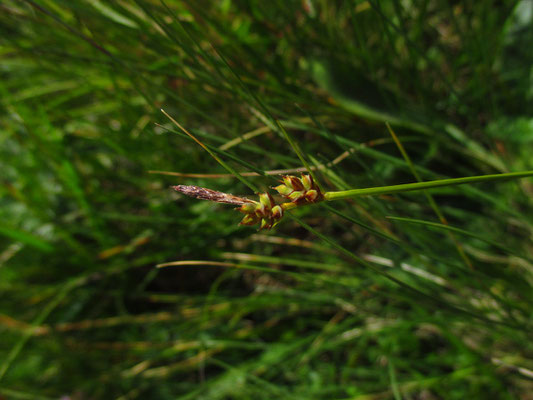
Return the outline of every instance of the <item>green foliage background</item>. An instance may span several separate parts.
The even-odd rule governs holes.
[[[451,2],[442,0],[364,1],[8,0],[0,3],[0,398],[29,399],[153,398],[158,399],[529,399],[533,390],[532,292],[533,276],[532,179],[464,186],[393,195],[300,208],[270,233],[237,226],[241,216],[227,207],[183,197],[168,188],[173,184],[190,184],[252,197],[252,189],[227,173],[213,158],[170,123],[160,110],[164,109],[236,170],[264,175],[244,177],[248,186],[266,191],[277,179],[264,171],[299,168],[303,164],[274,123],[280,121],[311,165],[326,165],[317,175],[325,190],[343,190],[417,181],[384,124],[390,122],[422,180],[533,170],[532,144],[533,138],[533,7],[530,1]],[[193,260],[204,264],[155,269],[158,263]],[[188,178],[148,172],[169,171],[201,175]],[[436,214],[443,214],[451,226],[443,225]]]

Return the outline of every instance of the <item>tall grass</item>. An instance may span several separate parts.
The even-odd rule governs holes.
[[[170,185],[194,185],[247,197],[279,184],[280,175],[310,171],[325,194],[407,184],[420,188],[434,181],[532,170],[532,54],[528,50],[533,34],[530,2],[364,1],[331,2],[308,0],[289,2],[116,0],[112,1],[8,0],[0,4],[1,183],[0,240],[0,397],[27,399],[152,398],[163,399],[403,399],[526,398],[532,389],[533,218],[531,178],[437,187],[429,192],[393,192],[298,207],[268,233],[239,225],[240,216],[221,205],[192,200],[171,190]],[[161,107],[192,135],[188,136],[160,112]]]

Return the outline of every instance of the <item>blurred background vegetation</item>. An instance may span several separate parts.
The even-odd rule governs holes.
[[[223,168],[199,146],[177,130],[159,110],[164,109],[237,171],[264,175],[244,177],[249,185],[265,191],[278,177],[263,172],[303,167],[301,161],[274,125],[275,118],[287,129],[311,165],[325,165],[317,176],[327,191],[415,182],[415,176],[385,127],[390,122],[422,180],[479,175],[533,169],[533,3],[529,1],[364,0],[344,1],[312,0],[279,1],[239,0],[4,0],[0,5],[0,398],[5,399],[440,399],[533,399],[533,216],[531,179],[432,190],[432,198],[420,192],[303,207],[269,232],[238,226],[241,215],[224,206],[186,198],[168,188],[174,184],[196,185],[252,197],[252,191]],[[193,260],[201,263],[158,269],[157,263]],[[179,172],[175,176],[148,171]]]

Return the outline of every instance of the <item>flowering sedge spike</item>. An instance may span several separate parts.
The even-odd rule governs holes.
[[[294,202],[301,202],[301,200],[305,198],[305,191],[292,191],[288,197],[287,195],[287,198]]]
[[[277,205],[272,208],[272,218],[279,221],[283,216],[283,208],[279,205]]]
[[[257,203],[255,202],[253,203],[248,203],[244,204],[239,208],[237,210],[246,214],[254,213],[256,209],[257,205]]]
[[[302,177],[298,178],[294,176],[285,176],[282,178],[281,185],[274,187],[274,188],[280,195],[297,204],[298,205],[315,203],[323,200],[324,197],[318,186],[314,181],[311,175],[302,175]]]
[[[244,218],[241,220],[240,225],[252,226],[260,222],[260,229],[270,229],[278,223],[283,216],[283,208],[280,206],[275,204],[273,197],[268,193],[259,194],[259,202],[247,203],[236,209],[245,214]]]
[[[263,193],[259,194],[259,201],[252,200],[244,197],[235,196],[230,194],[196,186],[181,185],[171,186],[175,190],[188,196],[203,200],[240,206],[236,210],[245,214],[239,225],[250,226],[260,224],[260,229],[270,229],[279,223],[283,216],[285,211],[296,206],[296,203],[285,203],[277,205],[273,197],[268,193]],[[288,177],[287,182],[294,188],[304,189],[303,185],[299,178],[292,177]],[[308,195],[314,190],[296,192],[291,188],[291,192]]]
[[[508,173],[445,179],[396,185],[339,191],[322,192],[311,176],[302,174],[301,178],[288,175],[283,177],[280,185],[273,188],[283,197],[291,201],[277,204],[269,193],[259,194],[259,201],[255,201],[245,197],[241,197],[196,186],[181,185],[171,186],[175,190],[193,198],[240,206],[236,209],[245,215],[240,223],[240,225],[251,225],[260,224],[260,229],[269,229],[275,226],[282,219],[284,212],[302,205],[311,204],[323,201],[330,201],[363,196],[373,196],[385,194],[392,194],[410,191],[426,190],[434,188],[472,183],[521,178],[533,176],[533,171],[521,171]]]
[[[290,187],[283,184],[272,188],[275,189],[281,196],[285,197],[288,197],[294,190],[290,188]]]
[[[263,194],[259,194],[260,203],[260,212],[261,212],[263,216],[268,216],[271,212],[273,206],[274,208],[275,203],[273,198],[272,197],[269,193],[261,193]]]
[[[309,190],[305,193],[305,198],[307,202],[312,203],[316,202],[316,201],[318,197],[318,191],[313,189]]]
[[[314,189],[314,182],[312,177],[310,176],[312,175],[302,175],[302,178],[300,179],[305,190],[308,191],[312,189]]]
[[[255,214],[248,214],[241,220],[240,225],[251,226],[252,226],[260,222],[261,220],[261,218],[254,213]]]
[[[300,178],[299,178],[292,176],[285,176],[284,178],[284,182],[288,181],[290,183],[289,186],[293,189],[299,191],[303,190],[304,188],[304,186]]]

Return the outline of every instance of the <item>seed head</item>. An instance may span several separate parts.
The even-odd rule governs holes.
[[[301,180],[303,186],[306,191],[313,189],[315,185],[314,184],[313,177],[312,179],[311,175],[302,175]]]
[[[293,189],[288,186],[284,184],[282,184],[280,185],[272,188],[275,189],[281,196],[285,197],[288,197],[293,191]]]
[[[277,205],[272,208],[272,218],[279,221],[283,216],[283,210],[281,206]]]
[[[284,176],[283,179],[284,183],[292,189],[298,191],[305,189],[300,179],[294,176]]]
[[[259,194],[259,202],[245,204],[238,208],[237,210],[246,214],[240,224],[243,225],[253,225],[260,223],[260,229],[270,229],[278,223],[283,216],[283,211],[282,207],[276,204],[272,196],[268,193]]]
[[[275,205],[275,201],[269,193],[263,193],[259,195],[260,203],[263,208],[265,213],[269,213],[274,205]]]
[[[298,178],[294,176],[284,176],[280,185],[273,188],[282,196],[299,205],[318,202],[323,200],[323,196],[318,186],[314,181],[311,175],[302,175],[302,177]]]
[[[308,201],[306,202],[313,203],[318,198],[318,194],[317,190],[311,189],[312,190],[308,190],[305,194],[305,199]]]
[[[305,197],[305,192],[303,191],[293,191],[288,197],[291,201],[296,202]]]

